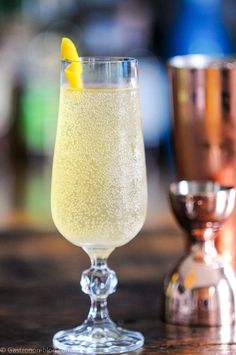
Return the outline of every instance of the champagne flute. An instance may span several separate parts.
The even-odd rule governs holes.
[[[145,160],[139,98],[137,60],[132,58],[93,57],[80,59],[83,70],[83,89],[70,87],[65,75],[65,69],[73,63],[66,60],[62,62],[60,100],[57,132],[53,164],[51,202],[53,219],[60,233],[72,243],[83,248],[91,259],[91,267],[82,273],[81,284],[82,290],[91,297],[91,307],[86,321],[81,325],[73,329],[60,331],[54,335],[53,343],[56,348],[63,350],[82,353],[119,353],[135,350],[143,345],[144,339],[141,333],[120,328],[110,319],[107,307],[107,296],[115,291],[117,283],[116,273],[107,266],[107,258],[115,248],[125,244],[135,237],[143,225],[146,213],[147,196]]]

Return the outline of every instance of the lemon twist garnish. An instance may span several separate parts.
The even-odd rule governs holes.
[[[79,89],[83,89],[82,74],[82,65],[75,46],[73,42],[69,39],[64,37],[62,40],[61,47],[61,56],[63,60],[68,60],[72,62],[73,63],[69,64],[65,70],[65,75],[71,87]]]

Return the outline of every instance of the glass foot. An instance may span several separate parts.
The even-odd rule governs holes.
[[[95,326],[89,326],[86,322],[77,328],[57,332],[53,338],[53,346],[57,349],[75,353],[86,354],[104,354],[102,353],[108,354],[121,353],[135,350],[143,346],[144,342],[144,338],[141,333],[127,330],[116,326],[113,322],[109,322],[105,327],[98,324]]]

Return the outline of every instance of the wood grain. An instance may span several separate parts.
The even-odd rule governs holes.
[[[55,233],[38,232],[33,230],[7,230],[0,233],[0,353],[22,353],[22,349],[26,349],[26,353],[36,353],[53,353],[51,340],[54,333],[60,329],[65,329],[78,325],[85,319],[89,305],[88,297],[81,292],[79,283],[81,272],[89,266],[89,260],[85,253],[79,248],[72,245]],[[159,354],[178,355],[182,354],[193,355],[197,354],[206,355],[216,354],[221,355],[236,354],[236,331],[232,328],[196,328],[180,327],[164,324],[161,319],[162,309],[162,283],[163,277],[171,268],[183,252],[183,238],[177,230],[166,227],[156,231],[147,231],[142,233],[129,244],[116,250],[111,256],[109,264],[116,271],[119,278],[119,286],[117,292],[109,298],[109,307],[112,318],[119,324],[128,328],[141,331],[145,336],[145,347],[134,354]]]

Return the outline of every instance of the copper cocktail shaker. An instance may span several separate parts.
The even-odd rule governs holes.
[[[171,95],[173,110],[173,136],[177,178],[181,180],[213,180],[225,185],[236,185],[236,58],[219,58],[200,55],[190,55],[188,56],[178,56],[171,59],[169,63],[169,75],[171,86]],[[236,268],[236,207],[231,217],[217,237],[216,245],[219,252]]]

